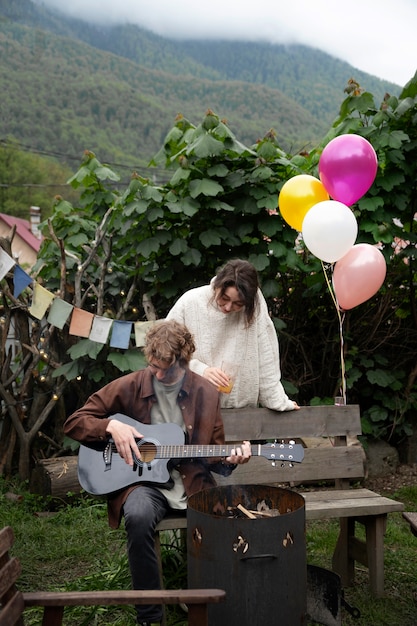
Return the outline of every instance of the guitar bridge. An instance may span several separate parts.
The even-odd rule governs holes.
[[[112,445],[110,441],[106,446],[103,451],[103,459],[105,467],[104,471],[107,471],[111,469],[112,453]]]

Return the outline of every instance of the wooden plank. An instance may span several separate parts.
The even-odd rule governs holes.
[[[42,626],[61,626],[63,622],[64,614],[64,606],[49,606],[44,608]]]
[[[0,598],[15,584],[19,577],[21,572],[21,566],[19,560],[14,557],[9,560],[1,567],[0,590]]]
[[[350,547],[352,539],[355,533],[355,522],[353,518],[345,518],[339,520],[339,535],[337,540],[332,558],[332,570],[341,576],[342,586],[345,587],[350,586],[354,583],[355,575],[355,562]]]
[[[5,526],[0,531],[0,558],[2,557],[9,551],[13,544],[14,538],[13,529],[9,526]]]
[[[34,606],[100,606],[146,604],[177,604],[181,603],[190,604],[219,603],[225,599],[226,591],[219,589],[197,589],[167,590],[119,590],[93,591],[43,592],[31,592],[23,593],[25,607]]]
[[[188,626],[208,626],[208,608],[207,604],[193,604],[188,606]]]
[[[24,604],[23,597],[22,593],[17,591],[9,601],[1,608],[0,613],[0,626],[15,626],[20,623],[23,623],[18,619],[22,616],[24,609]]]
[[[353,489],[349,490],[335,490],[312,492],[302,492],[306,505],[306,519],[340,518],[383,515],[388,513],[404,511],[404,507],[403,503],[384,497],[366,489]]]
[[[262,457],[252,457],[249,463],[238,466],[229,477],[223,477],[216,474],[215,478],[217,483],[222,486],[237,484],[269,484],[286,483],[299,484],[305,482],[333,481],[339,478],[347,478],[351,480],[357,480],[363,478],[365,473],[363,448],[353,446],[349,447],[309,448],[304,449],[304,461],[294,464],[292,468],[286,463],[282,468],[279,462],[274,468],[270,462]]]
[[[302,493],[311,503],[325,499],[330,498],[334,501],[340,502],[341,506],[344,503],[348,503],[350,499],[358,500],[362,499],[369,502],[378,497],[383,505],[387,505],[390,503],[395,503],[395,506],[403,507],[403,504],[365,488],[352,488],[354,489],[342,490],[326,490],[306,491]]]
[[[340,406],[329,405],[301,407],[298,411],[278,412],[263,408],[222,409],[222,413],[227,441],[240,441],[244,439],[254,440],[259,439],[284,439],[310,437],[333,437],[340,435],[354,437],[362,433],[360,417],[360,410],[358,405],[352,405]]]
[[[384,593],[384,538],[386,527],[386,515],[381,515],[374,518],[367,518],[366,525],[366,544],[367,564],[369,571],[369,575],[371,590],[372,594],[376,597],[382,597]]]
[[[352,498],[356,500],[372,498],[377,496],[389,502],[393,500],[381,496],[377,493],[365,488],[351,488],[353,489],[343,490],[321,490],[307,491],[303,492],[304,497],[308,498],[309,502],[321,501],[330,498],[334,501],[338,501],[342,504]]]
[[[187,528],[187,520],[186,516],[182,515],[174,516],[176,515],[169,515],[161,520],[156,527],[156,531],[159,532],[168,530],[185,529]]]

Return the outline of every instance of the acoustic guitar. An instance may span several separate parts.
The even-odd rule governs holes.
[[[181,427],[173,423],[147,425],[122,414],[116,414],[110,417],[137,428],[144,436],[136,441],[142,458],[135,457],[133,466],[128,465],[118,453],[115,444],[111,439],[104,445],[90,446],[80,445],[78,460],[78,476],[80,484],[85,491],[93,495],[108,495],[137,483],[143,482],[166,487],[170,480],[170,462],[188,459],[228,457],[237,444],[212,445],[184,444],[185,435]],[[304,457],[303,445],[292,443],[287,444],[277,442],[264,444],[251,444],[251,456],[262,456],[274,463],[300,463]]]

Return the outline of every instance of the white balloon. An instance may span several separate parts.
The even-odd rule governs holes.
[[[326,262],[335,262],[342,258],[350,249],[354,245],[358,231],[358,227],[356,219],[351,209],[343,203],[333,200],[327,200],[318,203],[309,209],[304,218],[302,225],[302,233],[305,244],[312,253],[318,258]]]

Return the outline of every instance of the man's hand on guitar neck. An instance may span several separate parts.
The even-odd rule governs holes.
[[[134,461],[132,451],[140,460],[140,452],[135,440],[144,436],[135,428],[116,419],[111,419],[106,431],[112,438],[119,454],[121,458],[123,458],[128,465],[133,466]]]
[[[226,458],[225,461],[230,464],[243,464],[248,462],[250,458],[251,454],[251,445],[249,441],[243,441],[242,445],[235,448],[231,450],[231,455]]]

